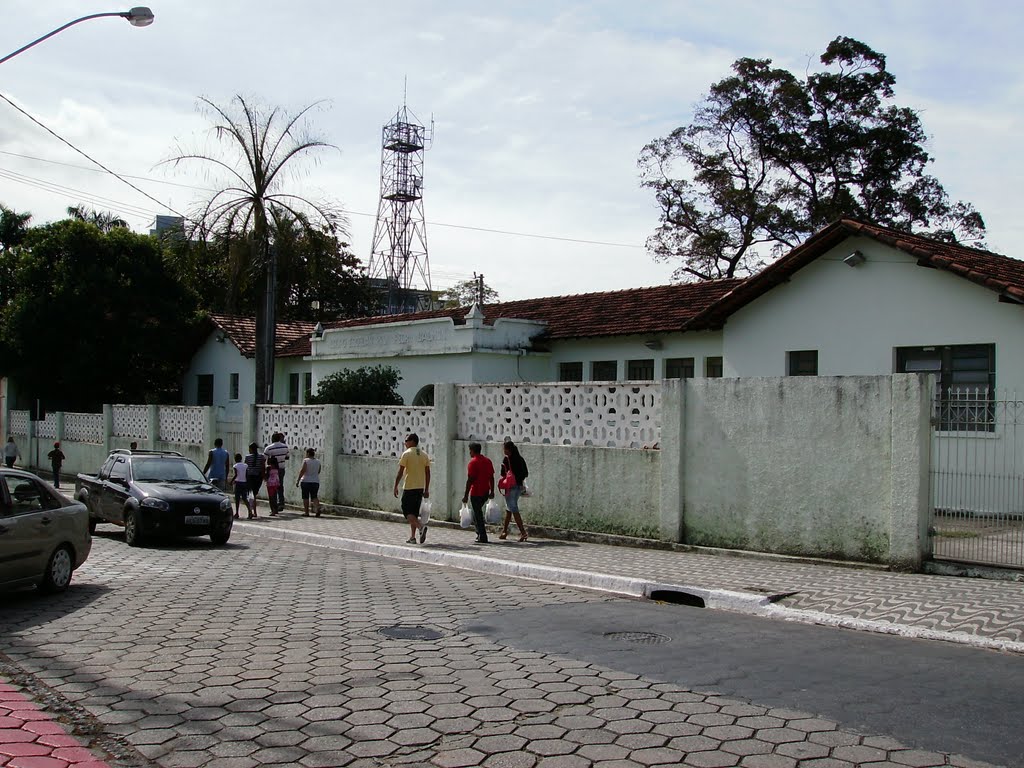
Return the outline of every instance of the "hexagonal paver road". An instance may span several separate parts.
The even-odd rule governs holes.
[[[622,768],[677,765],[760,768],[870,766],[980,765],[965,759],[911,749],[883,735],[857,735],[806,712],[779,709],[683,688],[560,655],[514,649],[465,629],[481,614],[616,599],[566,588],[370,558],[243,535],[221,550],[201,541],[135,550],[101,528],[90,558],[67,593],[52,599],[26,592],[9,598],[0,618],[7,672],[30,678],[36,692],[65,701],[82,739],[107,738],[122,746],[124,763],[182,767],[255,768],[262,766],[412,766],[512,768]],[[387,637],[378,630],[396,627],[404,637]]]

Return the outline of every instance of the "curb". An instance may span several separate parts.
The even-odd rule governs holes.
[[[1024,655],[1024,643],[980,637],[960,632],[937,630],[786,607],[774,602],[774,598],[760,594],[665,583],[630,577],[518,562],[436,549],[424,549],[403,545],[384,544],[323,534],[251,525],[235,527],[242,534],[399,560],[535,581],[608,593],[625,597],[651,599],[655,592],[674,592],[698,598],[709,608],[792,622],[892,635],[915,639],[947,642],[978,648]]]
[[[769,598],[761,594],[747,593],[682,585],[668,584],[630,577],[518,562],[442,550],[414,548],[408,545],[382,544],[368,541],[286,529],[247,525],[240,531],[244,534],[413,562],[422,563],[604,592],[630,597],[650,599],[652,593],[660,591],[680,592],[700,598],[708,608],[751,612],[769,605]]]

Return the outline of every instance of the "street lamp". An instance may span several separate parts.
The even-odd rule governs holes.
[[[0,59],[0,65],[17,55],[59,33],[67,28],[84,21],[98,18],[115,16],[125,18],[132,26],[143,27],[152,24],[155,18],[153,12],[147,7],[134,7],[127,11],[119,12],[110,12],[87,15],[69,22],[7,55]]]

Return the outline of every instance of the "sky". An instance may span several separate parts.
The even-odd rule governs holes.
[[[83,21],[0,65],[0,93],[65,140],[144,190],[154,201],[107,174],[6,103],[0,100],[0,203],[43,223],[62,218],[73,204],[119,214],[138,232],[148,232],[156,214],[192,213],[218,179],[199,167],[175,168],[165,163],[177,150],[210,146],[209,121],[198,108],[199,96],[225,106],[236,94],[293,112],[322,100],[311,114],[310,131],[335,147],[320,153],[286,184],[289,190],[343,206],[353,253],[368,261],[380,193],[381,129],[404,104],[435,133],[424,163],[424,202],[432,288],[442,289],[480,273],[503,301],[670,283],[674,265],[655,262],[643,246],[659,221],[652,193],[640,187],[636,160],[644,144],[690,122],[694,107],[740,56],[766,58],[799,74],[807,71],[833,37],[849,35],[883,53],[896,80],[896,102],[920,112],[934,162],[929,168],[953,199],[971,201],[987,220],[989,249],[1024,258],[1022,129],[1024,70],[1018,63],[1024,7],[999,0],[954,3],[943,0],[827,1],[649,0],[642,2],[391,0],[386,3],[345,0],[151,0],[155,23],[139,29],[116,17]],[[0,0],[0,57],[80,16],[127,8],[66,0]]]

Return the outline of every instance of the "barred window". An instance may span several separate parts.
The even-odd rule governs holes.
[[[790,376],[817,376],[818,372],[818,350],[800,350],[786,352],[787,360],[787,374]]]
[[[688,358],[669,358],[665,360],[665,379],[687,379],[694,378],[695,373],[694,358],[690,357]]]
[[[640,360],[629,360],[627,363],[627,379],[635,381],[647,381],[655,379],[654,368],[654,359],[642,359]]]
[[[935,374],[937,382],[935,397],[936,421],[939,429],[945,431],[994,431],[995,361],[995,344],[976,344],[896,348],[896,372]]]
[[[592,374],[591,379],[594,381],[615,381],[617,378],[617,361],[596,361],[592,363]]]
[[[578,382],[583,380],[583,366],[582,362],[572,362],[568,363],[559,363],[559,381],[573,381]]]

